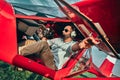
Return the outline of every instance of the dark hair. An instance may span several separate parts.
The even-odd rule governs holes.
[[[78,39],[82,39],[80,40],[84,39],[84,37],[80,32],[75,26],[74,23],[70,22],[56,22],[55,25],[54,29],[57,34],[61,36],[62,36],[61,33],[62,35],[62,30],[63,30],[65,26],[70,25],[71,26],[74,31],[75,29],[75,31],[77,34],[78,35],[74,38]]]
[[[75,31],[75,25],[71,22],[64,24],[67,26],[71,26],[72,30]]]

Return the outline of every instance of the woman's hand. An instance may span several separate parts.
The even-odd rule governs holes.
[[[79,44],[80,49],[84,49],[89,48],[93,45],[96,45],[100,43],[101,42],[98,42],[95,38],[91,37],[87,37],[89,38],[85,38],[83,41],[82,40]]]

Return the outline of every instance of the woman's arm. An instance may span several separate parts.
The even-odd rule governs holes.
[[[97,42],[93,37],[89,37],[87,38],[86,38],[80,42],[78,42],[72,46],[72,51],[77,51],[82,49],[86,49],[91,47],[93,45],[99,44],[98,40]]]

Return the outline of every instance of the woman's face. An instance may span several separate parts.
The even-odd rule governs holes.
[[[72,26],[67,25],[69,26],[66,26],[62,32],[63,32],[64,37],[70,37],[72,31],[73,31],[71,27]]]

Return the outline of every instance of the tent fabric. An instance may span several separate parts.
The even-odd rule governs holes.
[[[27,15],[35,15],[39,14],[41,17],[41,15],[47,17],[45,16],[49,17],[47,16],[52,17],[64,17],[65,15],[64,14],[58,7],[54,1],[55,0],[23,0],[25,1],[21,0],[6,0],[11,3],[16,11],[16,13],[19,13]],[[72,4],[76,2],[79,2],[81,0],[66,0],[66,2],[69,2],[67,3]]]
[[[111,77],[109,76],[114,75],[120,77],[120,67],[119,69],[120,63],[120,59],[117,59],[108,55],[104,52],[99,50],[97,47],[93,46],[92,49],[92,54],[91,52],[92,56],[92,62],[102,71],[100,72],[107,73],[104,75]]]

